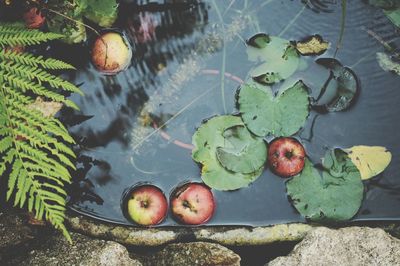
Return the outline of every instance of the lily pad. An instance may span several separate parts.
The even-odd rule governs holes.
[[[324,159],[324,170],[321,177],[319,171],[315,168],[309,160],[306,160],[304,169],[301,174],[289,180],[286,184],[288,194],[295,208],[299,211],[302,216],[313,221],[322,222],[345,221],[351,219],[358,211],[362,203],[364,187],[358,170],[347,156],[342,150],[337,149],[328,152]]]
[[[384,12],[387,17],[393,24],[399,28],[400,28],[400,8],[393,10],[388,10],[384,11]]]
[[[238,126],[226,130],[223,134],[226,142],[225,145],[231,147],[217,147],[216,154],[218,160],[222,166],[231,171],[241,173],[252,173],[260,169],[265,164],[267,157],[267,148],[263,139],[252,135],[245,126]]]
[[[259,34],[249,39],[248,43],[247,52],[250,61],[257,61],[263,63],[250,71],[250,75],[258,81],[270,85],[285,79],[293,75],[298,68],[299,64],[299,56],[294,46],[287,40],[273,36],[269,36],[266,34]]]
[[[243,120],[249,130],[256,135],[263,137],[267,135],[282,136],[289,136],[295,134],[304,124],[309,114],[309,103],[308,90],[303,82],[299,81],[291,87],[282,91],[275,97],[269,87],[258,84],[254,82],[248,82],[241,86],[238,99],[239,109]]]
[[[364,146],[354,146],[351,148],[345,150],[355,166],[357,167],[361,175],[361,178],[364,180],[371,178],[383,172],[390,163],[392,157],[391,152],[387,151],[385,147],[377,146]]]
[[[400,64],[392,60],[389,55],[388,55],[385,53],[379,52],[376,54],[378,62],[381,68],[385,71],[390,71],[398,75],[400,75]]]
[[[202,164],[202,178],[205,184],[217,190],[233,190],[248,186],[248,185],[254,181],[262,174],[263,166],[252,173],[246,174],[230,171],[223,167],[217,158],[217,148],[233,148],[232,141],[226,141],[224,134],[228,129],[239,126],[244,127],[244,125],[240,117],[228,115],[224,115],[211,118],[202,124],[197,130],[193,136],[192,141],[195,147],[192,153],[193,160]]]
[[[314,55],[320,55],[324,53],[329,47],[329,43],[323,40],[321,36],[319,35],[313,35],[301,41],[296,42],[296,46],[295,46],[297,50],[300,54],[305,56]]]
[[[248,40],[247,39],[247,44],[253,47],[258,48],[264,48],[269,44],[271,40],[269,36],[270,35],[268,35],[264,33],[260,33],[253,36]]]
[[[355,97],[359,89],[358,79],[354,72],[349,68],[344,66],[337,60],[333,58],[321,58],[316,60],[316,63],[326,68],[331,71],[331,77],[329,77],[322,89],[316,101],[318,106],[322,107],[329,112],[335,112],[342,111],[349,108]]]

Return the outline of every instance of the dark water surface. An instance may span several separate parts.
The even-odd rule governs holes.
[[[341,9],[339,1],[309,1],[308,8],[300,1],[198,1],[191,4],[158,3],[138,5],[131,3],[122,4],[118,25],[133,45],[133,57],[129,69],[115,76],[105,76],[97,72],[91,64],[88,46],[59,47],[54,51],[80,68],[77,72],[65,74],[70,81],[80,85],[86,97],[74,96],[70,97],[81,107],[81,112],[63,111],[62,118],[79,144],[77,170],[70,191],[70,207],[91,216],[121,224],[134,225],[124,217],[121,207],[121,198],[125,190],[138,182],[149,182],[163,189],[167,196],[180,183],[186,181],[201,181],[199,166],[191,160],[190,144],[192,135],[203,119],[224,113],[223,97],[229,114],[235,111],[234,96],[240,82],[246,79],[249,70],[256,65],[248,60],[244,40],[261,31],[290,40],[298,40],[313,34],[319,34],[331,43],[331,47],[322,57],[333,57],[340,30]],[[371,33],[377,34],[386,42],[400,36],[380,10],[368,6],[360,0],[349,0],[343,44],[337,55],[342,64],[351,67],[359,78],[361,90],[353,106],[343,112],[318,115],[312,129],[312,121],[317,113],[312,113],[304,129],[297,135],[302,141],[311,160],[317,164],[328,148],[358,145],[377,145],[387,147],[393,154],[392,162],[385,172],[372,180],[365,182],[366,192],[363,204],[355,220],[377,219],[381,220],[400,219],[400,144],[399,138],[400,90],[400,76],[382,70],[377,63],[375,54],[384,50],[383,46]],[[263,225],[304,221],[287,199],[284,179],[276,176],[267,169],[250,187],[231,192],[214,191],[217,205],[216,213],[208,225]],[[300,71],[284,83],[289,85],[300,78],[311,83],[322,78],[320,72],[313,72],[316,57],[309,57],[307,70]],[[178,225],[170,215],[160,226]],[[224,81],[224,98],[221,92],[221,80]],[[156,127],[165,123],[164,129],[155,131]],[[277,89],[283,84],[277,84],[273,89]],[[219,74],[225,70],[224,78]]]

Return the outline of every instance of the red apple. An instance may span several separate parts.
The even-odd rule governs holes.
[[[268,161],[269,165],[274,173],[282,177],[288,177],[293,176],[301,172],[304,167],[305,161],[305,152],[304,148],[300,142],[294,138],[288,137],[281,137],[273,140],[270,144],[268,154]]]
[[[132,52],[131,47],[128,42],[126,38],[121,34],[116,32],[108,32],[98,37],[95,42],[92,49],[92,61],[97,69],[105,74],[109,74],[110,75],[115,74],[125,69],[129,66],[132,56]]]
[[[26,12],[24,13],[23,18],[25,22],[26,27],[30,29],[37,29],[41,28],[44,24],[45,22],[45,18],[41,13],[36,7],[33,7]]]
[[[132,220],[138,224],[143,225],[155,225],[161,223],[167,215],[168,207],[167,199],[163,193],[160,189],[152,185],[144,185],[136,188],[132,191],[128,197],[127,207],[129,216]]]
[[[213,195],[210,189],[202,184],[196,183],[190,183],[182,186],[175,190],[171,198],[171,206],[174,217],[181,222],[185,224],[192,225],[197,225],[202,224],[210,220],[214,212],[215,207],[215,203]]]

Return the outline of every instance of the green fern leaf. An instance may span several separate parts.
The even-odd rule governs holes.
[[[77,157],[68,145],[75,143],[62,123],[54,117],[45,117],[40,111],[30,108],[38,96],[53,101],[62,103],[71,108],[78,109],[75,103],[66,98],[59,92],[64,91],[82,94],[81,90],[76,86],[46,71],[46,70],[75,69],[71,65],[55,59],[47,59],[27,53],[17,53],[0,48],[0,175],[8,173],[7,201],[13,198],[14,206],[22,207],[26,206],[29,211],[34,212],[37,219],[47,219],[53,226],[61,231],[67,239],[72,241],[64,224],[66,200],[65,184],[71,183],[70,169],[76,169],[72,159]],[[62,38],[59,34],[41,32],[37,30],[26,30],[21,25],[0,24],[0,47],[37,44],[47,41]]]
[[[38,30],[28,30],[19,28],[15,28],[15,32],[0,32],[0,46],[4,47],[11,46],[23,46],[36,45],[45,42],[49,41],[63,38],[64,36],[60,34],[50,32],[46,33],[42,32]]]
[[[31,54],[27,53],[19,53],[12,51],[8,51],[4,49],[0,49],[0,60],[8,62],[10,61],[21,64],[34,67],[41,67],[45,69],[53,70],[68,69],[76,69],[71,65],[56,59],[51,58],[45,59],[41,56],[35,56]]]

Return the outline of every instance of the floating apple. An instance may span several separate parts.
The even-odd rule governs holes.
[[[175,218],[181,222],[185,224],[192,225],[197,225],[202,224],[210,220],[214,212],[215,207],[215,203],[213,195],[210,189],[206,186],[202,184],[196,183],[190,183],[182,186],[176,189],[172,195],[171,200],[171,204],[172,212]]]
[[[36,7],[33,7],[23,14],[23,18],[25,22],[26,27],[30,29],[37,29],[41,28],[44,24],[45,22],[45,18],[41,13]]]
[[[119,33],[115,32],[108,32],[98,37],[95,42],[92,49],[92,61],[96,68],[103,73],[112,75],[117,73],[127,68],[128,67],[132,57],[132,52],[131,47],[125,37]]]
[[[168,207],[167,199],[163,193],[160,189],[152,185],[144,185],[136,188],[128,195],[128,199],[127,206],[128,214],[131,219],[138,224],[143,225],[155,225],[161,223],[167,215]]]
[[[269,165],[274,173],[282,177],[288,177],[293,176],[299,173],[303,170],[305,162],[305,152],[304,148],[300,142],[294,138],[288,137],[282,137],[274,140],[270,143],[268,155],[268,161]]]

